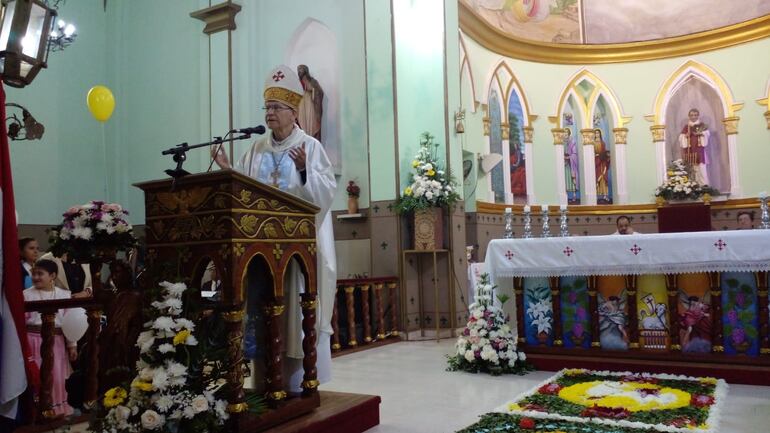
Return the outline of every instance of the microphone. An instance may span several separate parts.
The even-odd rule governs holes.
[[[266,129],[263,125],[259,125],[255,127],[251,127],[240,129],[234,129],[230,131],[232,133],[251,134],[263,135],[266,131]]]

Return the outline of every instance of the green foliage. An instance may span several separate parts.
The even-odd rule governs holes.
[[[510,367],[507,362],[497,366],[487,362],[470,362],[464,357],[457,355],[447,355],[448,364],[447,371],[462,371],[470,373],[486,373],[495,376],[506,374],[522,375],[535,370],[534,366],[530,363],[526,361],[517,361],[514,367]]]
[[[457,433],[524,433],[547,432],[582,433],[651,433],[651,430],[645,429],[626,427],[611,426],[599,424],[587,423],[582,423],[560,420],[537,419],[531,418],[535,423],[535,429],[528,429],[520,427],[520,423],[523,418],[528,418],[519,415],[515,415],[500,413],[488,413],[480,416],[480,421],[470,426],[458,431]]]

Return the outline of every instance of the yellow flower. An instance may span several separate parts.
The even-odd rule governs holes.
[[[412,167],[416,168],[420,163],[418,160],[413,160],[412,165]]]
[[[175,345],[183,344],[191,334],[191,331],[190,331],[186,329],[177,333],[173,339],[173,345],[177,346]]]
[[[131,385],[132,388],[136,388],[142,391],[152,391],[153,387],[152,383],[150,382],[146,382],[139,380],[135,380]]]
[[[717,384],[717,379],[712,377],[701,377],[703,378],[699,378],[699,381],[704,384],[708,384],[715,385]]]
[[[105,407],[110,408],[114,407],[120,404],[124,401],[127,396],[126,390],[120,387],[115,387],[108,390],[105,394],[103,401]]]
[[[586,373],[586,370],[582,369],[566,369],[564,373],[565,376],[573,376],[580,375]]]
[[[508,410],[511,411],[521,410],[521,407],[516,403],[510,403],[508,406]]]
[[[432,169],[431,169],[426,172],[427,176],[431,176],[431,177],[435,175],[436,172]]]
[[[606,395],[599,398],[589,395],[588,391],[597,386],[603,385],[605,381],[591,381],[576,384],[562,389],[559,393],[559,397],[570,402],[586,406],[596,405],[613,408],[623,408],[633,412],[667,409],[674,409],[689,406],[691,397],[690,393],[677,389],[644,383],[630,382],[607,382],[618,389],[618,395]],[[660,395],[668,394],[674,397],[671,401],[664,403],[657,399],[646,401],[634,397],[630,394],[639,389],[657,389]]]
[[[408,196],[411,196],[412,194],[412,189],[411,187],[407,187],[404,191],[404,194]]]

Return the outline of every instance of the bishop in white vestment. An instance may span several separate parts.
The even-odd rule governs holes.
[[[331,361],[330,338],[332,333],[331,322],[336,289],[336,260],[330,208],[336,191],[336,182],[331,164],[320,142],[307,134],[296,124],[298,108],[304,92],[302,85],[293,70],[286,66],[280,66],[270,72],[265,82],[264,96],[265,102],[265,120],[271,133],[256,142],[235,165],[234,169],[259,181],[293,194],[318,206],[320,210],[316,216],[317,256],[317,290],[318,294],[317,321],[317,363],[318,379],[320,383],[329,382],[331,374]],[[299,294],[304,292],[304,278],[297,263],[292,262],[286,274],[285,288],[286,318],[287,325],[285,371],[291,375],[288,379],[289,390],[296,392],[301,391],[303,354],[302,343],[301,312]],[[221,168],[231,168],[226,156],[222,151],[213,155]]]

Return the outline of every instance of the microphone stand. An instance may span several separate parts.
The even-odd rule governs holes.
[[[251,137],[251,134],[243,134],[243,135],[227,139],[222,137],[214,137],[213,141],[192,145],[185,142],[166,150],[162,151],[162,155],[173,155],[173,161],[177,164],[175,168],[165,170],[166,174],[173,178],[172,187],[172,191],[175,189],[176,183],[179,178],[189,175],[190,173],[182,168],[183,164],[187,158],[186,153],[190,150],[207,146],[216,145],[220,145],[226,141],[232,141],[248,139]]]

